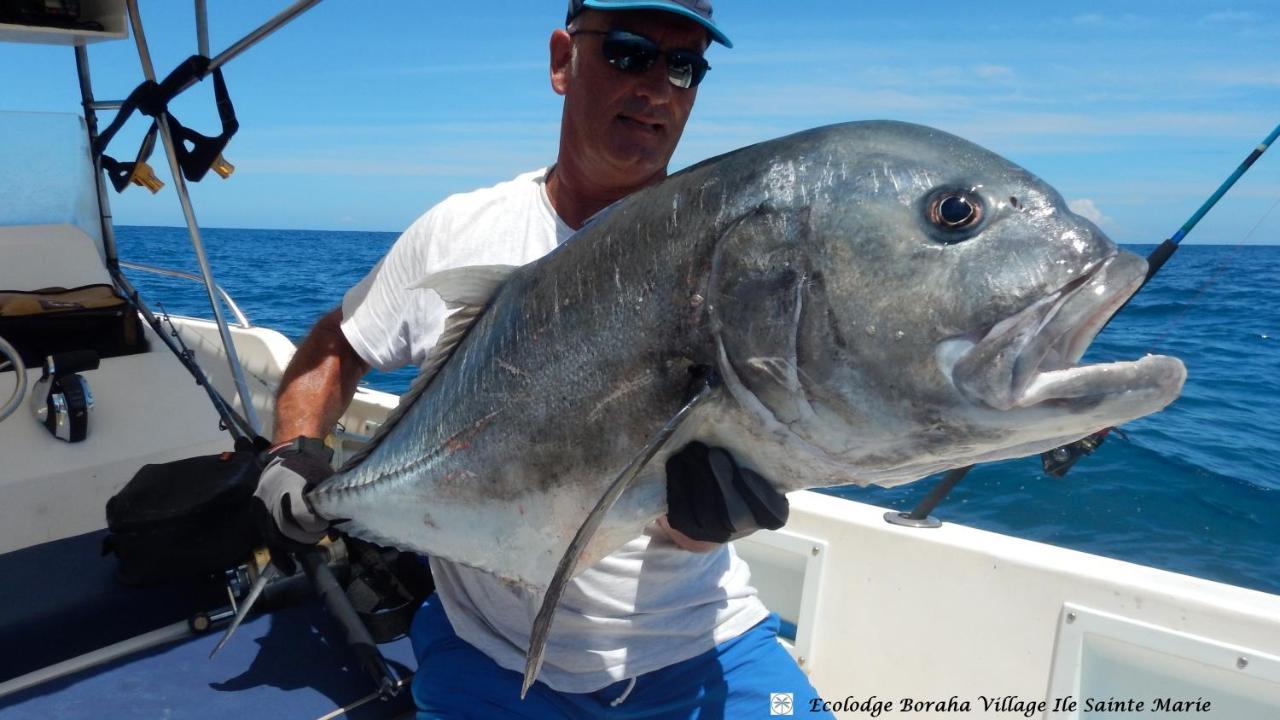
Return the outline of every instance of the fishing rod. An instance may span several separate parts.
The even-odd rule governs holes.
[[[1139,290],[1148,283],[1172,256],[1189,233],[1280,136],[1280,124],[1258,145],[1249,154],[1231,174],[1185,223],[1169,238],[1165,240],[1147,256],[1148,270]],[[974,465],[951,469],[926,497],[909,513],[892,511],[884,515],[887,521],[896,524],[920,527],[933,527],[941,524],[929,515],[949,492],[973,469]],[[1108,427],[1079,440],[1041,454],[1042,469],[1048,474],[1061,478],[1083,457],[1092,453],[1115,428]],[[1103,328],[1122,310],[1123,306],[1108,319]]]
[[[1171,238],[1167,239],[1148,256],[1148,271],[1143,285],[1159,270],[1178,248],[1181,242],[1209,211],[1256,161],[1280,135],[1280,124],[1256,147],[1214,193]]]
[[[1156,274],[1176,251],[1189,233],[1258,159],[1280,135],[1280,124],[1257,146],[1249,154],[1232,173],[1184,224],[1169,238],[1165,240],[1147,257],[1148,267],[1147,273],[1139,290]],[[1047,474],[1061,478],[1083,457],[1092,453],[1115,428],[1108,427],[1074,442],[1041,454],[1042,468]],[[1125,307],[1121,306],[1102,327],[1104,328]]]

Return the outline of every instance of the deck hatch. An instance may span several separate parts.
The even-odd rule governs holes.
[[[1256,649],[1067,603],[1062,608],[1048,691],[1050,710],[1045,717],[1054,719],[1136,717],[1133,713],[1112,712],[1107,701],[1144,703],[1138,713],[1146,717],[1185,717],[1202,713],[1168,709],[1175,701],[1189,704],[1201,700],[1209,702],[1212,717],[1247,718],[1280,717],[1280,657]],[[1053,712],[1054,699],[1072,697],[1079,703],[1074,711]],[[1091,713],[1085,700],[1094,701]]]

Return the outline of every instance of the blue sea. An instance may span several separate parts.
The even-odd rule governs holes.
[[[1185,245],[1096,340],[1084,362],[1136,358],[1146,353],[1171,354],[1184,360],[1189,374],[1182,396],[1164,412],[1127,424],[1061,480],[1045,476],[1036,457],[977,467],[933,513],[939,519],[1280,594],[1280,246]],[[359,280],[393,243],[396,233],[207,229],[203,233],[214,274],[254,324],[272,327],[298,342],[319,315],[338,304],[345,290]],[[197,268],[184,228],[118,227],[120,258],[194,272]],[[146,298],[176,314],[210,315],[200,285],[128,271]],[[915,505],[938,479],[933,478],[890,490],[845,488],[834,494],[905,511]],[[368,384],[400,394],[412,379],[412,370],[370,374]],[[1155,246],[1129,246],[1144,256]]]

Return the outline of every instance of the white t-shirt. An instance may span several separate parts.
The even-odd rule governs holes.
[[[557,610],[539,679],[560,692],[584,693],[691,658],[741,634],[768,615],[749,583],[749,569],[728,544],[710,553],[692,553],[679,548],[655,525],[575,578],[569,584]],[[421,367],[440,334],[448,311],[435,293],[406,289],[429,273],[467,265],[524,264],[540,258],[574,233],[554,212],[545,188],[546,168],[491,187],[447,198],[413,223],[372,271],[344,296],[342,330],[353,348],[368,364],[387,371],[411,362]],[[432,557],[430,561],[439,596],[457,635],[505,667],[521,673],[539,599],[487,573]]]

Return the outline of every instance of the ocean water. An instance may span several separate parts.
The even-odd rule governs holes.
[[[1084,358],[1085,362],[1136,358],[1148,352],[1178,356],[1189,370],[1183,395],[1162,413],[1127,424],[1061,480],[1043,475],[1037,457],[978,466],[932,514],[943,520],[1280,594],[1280,246],[1186,246],[1102,333]],[[359,280],[393,243],[396,233],[207,229],[202,231],[215,277],[255,324],[274,328],[298,342],[319,315],[338,304],[345,290]],[[121,227],[116,231],[122,259],[195,272],[196,265],[184,228]],[[177,314],[209,315],[207,300],[198,284],[128,271],[147,300]],[[914,506],[937,480],[931,478],[894,489],[842,488],[832,493],[904,511]],[[398,393],[406,389],[414,373],[408,370],[371,374],[366,381],[375,388]],[[1155,246],[1129,246],[1144,256]]]

